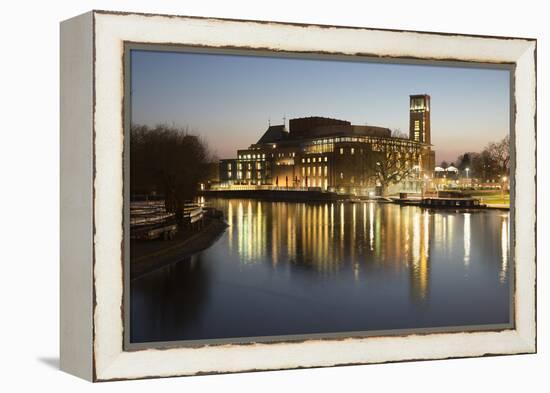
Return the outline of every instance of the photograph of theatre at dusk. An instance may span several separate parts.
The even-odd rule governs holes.
[[[126,161],[128,264],[129,343],[153,345],[174,342],[237,342],[300,339],[311,337],[362,336],[434,331],[497,330],[513,327],[513,262],[510,251],[510,100],[510,69],[493,65],[404,63],[338,58],[312,58],[220,52],[146,50],[142,48],[129,50],[126,139],[129,153]]]

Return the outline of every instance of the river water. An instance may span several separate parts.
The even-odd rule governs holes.
[[[210,248],[179,263],[153,272],[132,282],[130,291],[131,311],[130,327],[131,342],[145,342],[291,335],[503,324],[510,322],[510,272],[514,270],[509,257],[509,213],[496,210],[480,210],[467,212],[442,210],[432,211],[418,207],[371,203],[300,203],[213,199],[209,204],[222,210],[230,227]]]

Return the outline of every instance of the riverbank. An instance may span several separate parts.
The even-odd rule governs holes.
[[[258,199],[272,201],[306,202],[310,201],[315,202],[332,201],[349,198],[349,195],[343,195],[332,192],[309,190],[305,191],[301,190],[283,189],[274,190],[262,189],[256,190],[205,190],[201,192],[201,195],[207,197],[234,199]]]
[[[204,227],[199,231],[192,231],[188,229],[180,230],[173,240],[150,240],[146,241],[132,240],[131,243],[132,257],[130,263],[130,279],[132,280],[140,277],[155,270],[180,261],[211,246],[222,234],[228,226],[222,219],[216,218],[204,217]]]

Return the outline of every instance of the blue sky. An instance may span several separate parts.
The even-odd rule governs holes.
[[[266,129],[270,118],[272,124],[282,124],[283,120],[296,117],[321,116],[348,120],[355,124],[367,124],[399,129],[408,133],[408,118],[409,95],[426,93],[431,95],[432,143],[436,152],[436,161],[452,161],[464,151],[479,151],[489,142],[501,139],[509,132],[509,72],[505,70],[372,63],[351,61],[315,60],[228,55],[144,51],[132,51],[132,124],[171,124],[189,128],[192,132],[202,136],[219,158],[235,157],[237,149],[244,148],[258,140]]]

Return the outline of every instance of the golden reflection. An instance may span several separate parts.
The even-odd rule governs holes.
[[[244,239],[245,235],[244,230],[244,213],[243,204],[241,201],[238,203],[237,212],[237,247],[238,251],[241,256],[244,254]]]
[[[502,217],[501,226],[501,252],[502,256],[501,267],[499,278],[500,283],[505,283],[507,278],[508,262],[509,243],[508,222],[508,217]]]
[[[232,250],[233,242],[233,233],[234,229],[233,224],[233,202],[229,201],[228,205],[227,216],[227,223],[229,228],[228,233],[228,244],[230,251]]]
[[[350,256],[352,263],[356,263],[356,226],[357,219],[356,215],[357,205],[354,203],[352,207],[351,235],[350,242]]]
[[[434,214],[434,239],[437,244],[439,244],[443,243],[444,239],[443,238],[443,219],[441,214],[437,213],[438,214]]]
[[[334,238],[334,203],[331,203],[330,206],[330,234],[331,238]]]
[[[340,234],[339,232],[340,239],[340,248],[342,253],[343,253],[344,247],[344,243],[345,231],[344,227],[345,217],[344,218],[345,212],[344,207],[344,203],[340,203]]]
[[[303,203],[296,204],[247,200],[224,201],[229,226],[229,250],[235,250],[244,264],[256,263],[268,259],[274,267],[284,263],[293,263],[297,261],[323,275],[333,274],[341,269],[347,269],[357,282],[364,282],[369,269],[389,269],[409,274],[412,298],[422,302],[427,296],[429,288],[430,237],[433,229],[437,240],[445,230],[449,230],[449,221],[439,213],[432,215],[427,211],[409,207],[392,208],[371,202],[365,203],[359,206],[342,203],[311,204]]]
[[[252,225],[253,221],[252,204],[250,200],[247,205],[246,224],[247,222],[246,229],[246,245],[247,257],[246,259],[248,263],[253,261],[252,255],[253,247],[253,229]]]
[[[453,237],[454,225],[454,215],[450,214],[446,217],[447,219],[447,234],[448,240],[452,241]]]
[[[420,261],[420,248],[421,244],[420,239],[421,233],[420,214],[418,211],[414,213],[413,220],[413,238],[412,242],[413,242],[412,246],[413,262],[413,269],[418,270]]]
[[[374,250],[374,203],[372,202],[370,203],[369,204],[369,239],[370,251]]]
[[[447,216],[445,215],[446,216],[442,216],[442,249],[446,250],[447,248]]]
[[[376,228],[375,229],[375,250],[374,250],[378,258],[379,256],[380,258],[381,251],[381,247],[380,245],[381,241],[380,237],[381,233],[380,227],[382,219],[381,218],[381,209],[376,209],[376,213],[375,224]]]
[[[412,265],[410,269],[411,275],[411,290],[414,298],[421,300],[426,299],[429,287],[429,228],[430,216],[426,210],[422,218],[420,211],[416,210],[413,214],[412,235]]]
[[[470,218],[471,214],[469,213],[464,213],[464,264],[467,268],[468,267],[470,262],[470,258],[471,240],[470,241],[471,233],[471,222]]]
[[[426,209],[424,212],[424,241],[426,258],[429,258],[429,252],[430,244],[429,246],[430,238],[430,215],[429,213]]]
[[[199,196],[197,201],[199,206],[204,207],[205,207],[205,200],[204,196]]]
[[[329,251],[329,235],[328,228],[328,205],[324,205],[323,234],[323,257],[326,261],[330,258]]]
[[[289,215],[287,217],[287,251],[288,257],[293,261],[296,257],[296,237],[295,226],[291,218],[293,216]]]

